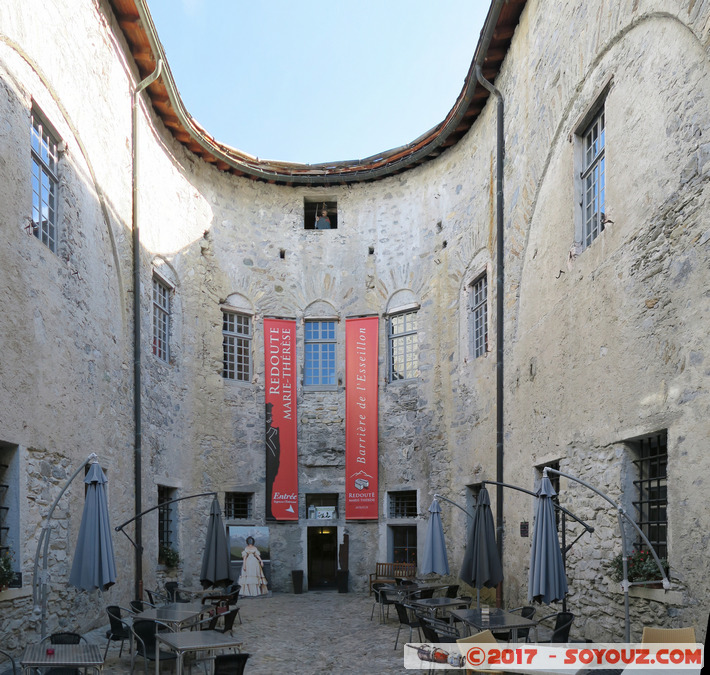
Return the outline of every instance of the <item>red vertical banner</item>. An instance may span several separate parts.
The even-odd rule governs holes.
[[[346,454],[345,509],[346,519],[378,519],[378,317],[346,319],[346,416],[345,424],[346,436]]]
[[[265,358],[266,452],[266,520],[298,520],[298,486],[296,388],[296,320],[264,319]]]

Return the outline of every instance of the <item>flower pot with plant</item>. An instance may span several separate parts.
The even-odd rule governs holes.
[[[177,568],[180,562],[180,556],[176,550],[169,546],[161,546],[159,550],[158,562],[168,568]]]
[[[627,574],[629,583],[650,582],[661,582],[661,576],[660,571],[650,551],[643,549],[633,551],[628,555],[627,566]],[[609,575],[615,583],[623,581],[623,555],[620,553],[613,558],[604,565]],[[666,558],[659,558],[661,564],[667,577],[669,572],[669,566]]]
[[[12,555],[7,551],[3,551],[0,555],[0,590],[3,590],[9,586],[9,584],[13,582],[15,578],[15,573],[13,566]]]

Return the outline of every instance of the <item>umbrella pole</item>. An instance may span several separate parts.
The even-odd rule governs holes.
[[[49,536],[51,529],[50,522],[54,511],[61,498],[71,483],[85,466],[91,462],[97,460],[97,454],[91,453],[87,458],[76,470],[66,483],[52,505],[46,518],[38,542],[35,558],[35,562],[33,574],[33,601],[36,608],[39,603],[41,610],[41,637],[43,640],[46,635],[47,585],[47,576]],[[44,545],[41,587],[38,578],[38,564],[42,543]]]

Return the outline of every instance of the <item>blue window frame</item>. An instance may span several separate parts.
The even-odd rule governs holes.
[[[332,320],[306,320],[305,325],[304,345],[305,349],[304,374],[304,386],[318,388],[331,388],[337,386],[336,369],[336,322]]]

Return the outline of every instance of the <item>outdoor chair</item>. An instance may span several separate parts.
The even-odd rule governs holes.
[[[86,642],[85,638],[78,633],[70,632],[57,632],[45,637],[41,642],[49,641],[52,645],[71,644],[80,644],[81,641]],[[79,669],[73,668],[51,668],[43,673],[45,675],[79,675]]]
[[[139,619],[134,621],[131,628],[134,638],[134,642],[136,654],[143,657],[144,661],[145,675],[148,675],[148,661],[155,661],[157,656],[156,632],[159,626],[165,626],[159,622],[145,619]],[[174,660],[177,658],[176,653],[160,650],[160,662]]]
[[[409,586],[416,585],[416,581],[415,581],[411,579],[400,579],[398,585],[403,586]]]
[[[168,603],[168,596],[156,591],[152,591],[145,588],[145,593],[151,606],[156,607],[160,605]]]
[[[105,661],[109,646],[112,641],[121,641],[119,655],[120,659],[125,640],[131,640],[130,626],[122,619],[122,608],[117,605],[113,605],[106,608],[109,619],[110,627],[106,633],[107,641],[104,657]]]
[[[458,639],[457,643],[467,645],[474,644],[499,644],[490,630],[486,630],[471,636]],[[502,670],[493,670],[474,667],[467,662],[466,667],[466,672],[473,672],[488,673],[500,675]]]
[[[374,615],[374,610],[377,605],[381,613],[382,607],[380,597],[380,589],[386,584],[379,582],[373,583],[371,590],[374,594],[374,600],[371,613],[371,621]]]
[[[165,583],[165,587],[166,595],[168,602],[173,602],[186,603],[190,602],[190,598],[185,594],[178,590],[179,583],[172,581]]]
[[[442,620],[426,616],[420,616],[421,631],[424,635],[426,640],[433,643],[455,643],[460,637],[459,632],[454,625]]]
[[[149,607],[155,607],[154,603],[138,599],[137,600],[133,600],[129,603],[131,611],[135,614],[142,612]]]
[[[389,618],[389,607],[397,602],[393,599],[388,597],[388,591],[384,589],[380,589],[379,593],[380,601],[380,618],[382,623]],[[385,607],[387,608],[386,617],[385,616]]]
[[[235,583],[226,588],[222,593],[219,593],[203,596],[202,600],[202,604],[207,604],[207,603],[216,605],[222,603],[226,603],[230,605],[236,604],[238,600],[241,587],[240,585]]]
[[[412,607],[395,601],[394,606],[397,612],[400,623],[398,629],[394,649],[397,649],[399,635],[403,626],[408,626],[410,631],[409,642],[412,642],[413,629],[417,629],[420,641],[421,641],[420,623],[419,618],[414,615]]]
[[[538,642],[543,643],[565,643],[569,641],[569,637],[571,626],[575,617],[571,612],[561,612],[542,618],[539,623],[555,617],[555,624],[549,639],[538,639]]]
[[[250,653],[239,653],[235,654],[226,654],[215,656],[213,675],[241,675],[244,671],[245,665],[250,656]]]
[[[641,643],[696,643],[695,627],[673,628],[663,628],[649,627],[645,626],[643,630]]]
[[[434,593],[436,589],[432,588],[428,588],[430,589],[425,589],[418,591],[413,594],[413,597],[417,599],[425,599],[432,598]]]
[[[507,610],[511,613],[519,612],[523,618],[532,619],[536,612],[536,608],[532,606],[525,606]],[[517,631],[517,635],[520,641],[529,642],[529,636],[530,628],[519,628]],[[500,641],[510,641],[510,631],[503,631],[501,632],[493,631],[493,634],[496,639]]]
[[[239,615],[240,607],[232,607],[225,614],[214,613],[194,626],[201,630],[210,630],[232,635],[234,623],[236,618]],[[222,627],[218,627],[219,618],[224,618],[224,623]]]
[[[450,598],[457,598],[459,587],[459,585],[452,585],[448,586],[445,593],[445,597]]]
[[[8,659],[9,659],[12,669],[12,671],[13,675],[17,675],[17,670],[16,663],[13,657],[9,653],[2,649],[0,649],[0,654],[4,656]]]

